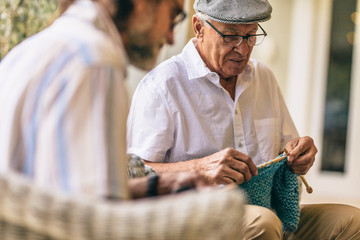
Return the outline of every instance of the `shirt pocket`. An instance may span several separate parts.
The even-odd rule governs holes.
[[[257,142],[258,142],[257,146],[260,153],[264,161],[268,161],[272,159],[278,155],[280,151],[280,133],[279,124],[276,118],[268,118],[264,119],[254,120]]]

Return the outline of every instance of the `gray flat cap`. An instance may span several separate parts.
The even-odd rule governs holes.
[[[194,6],[194,10],[205,14],[215,21],[232,24],[263,22],[269,20],[271,17],[272,8],[267,0],[195,0]]]

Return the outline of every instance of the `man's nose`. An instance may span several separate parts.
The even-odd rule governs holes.
[[[243,55],[248,53],[250,49],[250,45],[249,47],[247,39],[244,38],[239,44],[235,45],[233,49],[234,49],[234,51],[238,52]]]

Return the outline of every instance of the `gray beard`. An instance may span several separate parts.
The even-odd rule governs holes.
[[[151,70],[154,66],[156,62],[156,57],[151,46],[140,46],[135,44],[131,44],[127,47],[127,51],[130,61],[130,63],[139,68],[143,70]]]

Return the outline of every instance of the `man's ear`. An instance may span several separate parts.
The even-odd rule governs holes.
[[[198,39],[202,38],[203,34],[203,23],[195,14],[192,19],[193,27],[194,32],[197,39]]]

